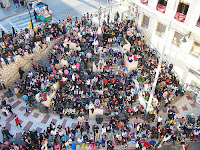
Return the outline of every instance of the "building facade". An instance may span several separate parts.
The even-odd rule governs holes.
[[[164,53],[163,59],[174,65],[174,69],[180,78],[183,83],[190,85],[196,93],[200,93],[200,8],[200,0],[127,0],[129,7],[133,12],[129,15],[133,15],[137,17],[138,27],[143,33],[148,40],[147,41],[151,48],[156,48],[159,53]]]

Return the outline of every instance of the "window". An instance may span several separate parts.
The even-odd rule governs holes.
[[[159,0],[158,3],[159,4],[164,5],[162,6],[167,6],[167,0]]]
[[[140,0],[141,3],[145,5],[148,5],[148,0]]]
[[[177,46],[180,47],[181,43],[181,39],[185,36],[177,32],[175,32],[172,43]]]
[[[158,23],[156,33],[159,37],[163,37],[164,34],[166,29],[166,26],[162,25],[164,24]]]
[[[142,27],[144,28],[148,28],[149,22],[149,17],[145,15],[143,15]]]
[[[200,27],[200,16],[199,18],[196,25],[198,27]]]
[[[191,50],[190,53],[191,54],[195,56],[200,58],[200,43],[199,43],[195,41]]]
[[[181,13],[185,15],[187,15],[187,12],[189,8],[189,5],[182,2],[180,2],[178,6],[177,12]]]
[[[163,13],[165,13],[167,4],[167,0],[159,0],[156,8],[157,10]]]
[[[178,6],[178,8],[176,14],[174,18],[177,20],[181,22],[184,22],[189,8],[189,5],[185,3],[181,2],[180,2]]]

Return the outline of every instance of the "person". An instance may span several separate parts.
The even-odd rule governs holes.
[[[3,10],[4,8],[2,1],[0,1],[0,5]]]
[[[13,114],[12,107],[10,104],[7,104],[6,107],[8,111],[12,114]]]
[[[20,0],[20,3],[23,7],[24,5],[24,0]]]
[[[5,106],[3,107],[2,105],[1,109],[4,116],[8,116],[9,114],[9,113]]]
[[[20,79],[22,79],[24,73],[26,73],[22,70],[21,66],[18,71],[20,75]]]
[[[1,36],[3,39],[4,40],[5,31],[2,29],[1,30]]]
[[[60,144],[57,142],[55,142],[54,147],[55,150],[60,150]]]
[[[12,27],[12,34],[14,38],[16,35],[15,29],[16,28]]]
[[[15,6],[16,4],[16,8],[19,8],[20,7],[19,0],[13,0],[14,4]]]
[[[11,135],[7,128],[5,126],[2,131],[3,135],[6,136],[6,137],[8,140],[14,136],[15,135]]]
[[[135,120],[134,118],[134,128],[136,128],[138,124],[138,121],[137,116]]]
[[[93,15],[91,13],[90,18],[90,23],[92,27],[93,24]]]
[[[108,141],[107,150],[113,150],[114,148],[113,144],[112,146],[112,141]]]
[[[72,147],[71,145],[72,150],[76,150],[76,141],[75,143],[74,138],[72,138]]]
[[[22,127],[18,117],[15,115],[15,120],[16,126],[18,126]]]
[[[110,11],[107,16],[107,24],[109,24],[110,16]]]
[[[36,22],[37,20],[37,14],[35,10],[34,11],[34,15]]]
[[[69,11],[69,15],[68,13],[67,17],[70,22],[72,20],[72,16]]]
[[[9,97],[12,97],[13,95],[10,85],[8,88],[8,93]]]
[[[3,4],[3,5],[5,9],[11,6],[10,2],[8,1],[10,0],[2,0]]]
[[[158,128],[162,122],[162,116],[160,116],[158,117],[157,128]]]
[[[26,103],[25,110],[26,108],[26,112],[30,113],[31,111],[30,112],[30,107],[28,103]]]
[[[6,106],[7,103],[6,103],[5,99],[2,98],[1,104],[2,106]]]
[[[98,44],[99,44],[97,39],[94,39],[93,46],[94,44],[94,48],[97,53],[98,50]]]

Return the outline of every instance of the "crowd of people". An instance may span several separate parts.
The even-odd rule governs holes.
[[[58,28],[58,25],[53,23],[52,24],[48,24],[42,23],[43,24],[39,26],[38,24],[37,29],[36,33],[31,30],[26,29],[18,31],[16,31],[13,26],[12,28],[12,34],[11,32],[5,33],[2,28],[1,30],[0,43],[0,66],[2,69],[2,62],[5,62],[6,65],[15,61],[15,56],[19,55],[22,57],[23,57],[25,52],[28,52],[28,54],[33,54],[33,49],[35,49],[35,53],[39,53],[39,50],[42,49],[42,44],[50,44],[50,41],[53,39],[58,37],[60,32],[63,34],[65,34],[65,26],[62,28]]]
[[[104,23],[101,28],[102,34],[112,38],[113,45],[122,46],[127,43],[126,38],[131,45],[130,51],[117,49],[112,47],[107,48],[103,47],[109,41],[98,33],[98,27],[94,26],[89,13],[83,16],[79,22],[77,17],[72,25],[72,18],[70,14],[67,20],[52,24],[43,24],[37,28],[34,39],[29,30],[10,33],[7,36],[3,35],[1,39],[2,56],[6,64],[8,64],[7,55],[17,50],[17,54],[23,55],[25,49],[31,54],[34,48],[37,52],[37,46],[50,43],[49,39],[58,38],[59,35],[64,35],[64,40],[60,43],[55,45],[48,57],[49,62],[49,66],[42,66],[33,64],[33,71],[30,71],[21,83],[15,83],[14,88],[14,93],[18,98],[22,97],[31,106],[36,104],[35,95],[39,93],[40,100],[39,104],[48,99],[47,96],[54,91],[53,84],[58,83],[59,87],[56,92],[55,96],[51,101],[51,107],[53,112],[59,114],[61,119],[66,116],[79,119],[76,127],[72,128],[59,125],[57,128],[53,122],[42,134],[35,131],[25,131],[22,137],[25,144],[20,146],[13,143],[8,144],[7,148],[30,149],[66,149],[71,148],[75,150],[77,144],[88,150],[106,146],[108,150],[112,150],[117,145],[123,145],[123,149],[127,149],[129,143],[134,137],[136,149],[149,148],[157,148],[166,142],[174,141],[180,141],[184,150],[186,145],[186,138],[190,137],[191,140],[197,140],[199,136],[199,124],[200,118],[196,119],[193,114],[186,118],[182,118],[179,124],[174,107],[167,106],[169,103],[178,96],[184,96],[184,90],[179,83],[172,70],[174,65],[163,63],[153,99],[152,105],[153,109],[147,116],[148,121],[144,121],[145,111],[145,106],[137,103],[139,95],[148,100],[158,65],[159,58],[156,50],[150,49],[146,43],[145,39],[137,28],[136,23],[132,20],[127,19],[120,23],[116,18],[114,23]],[[86,118],[91,109],[92,114],[96,108],[103,109],[106,116],[111,116],[110,120],[107,125],[100,127],[97,125],[90,127],[88,120]],[[137,69],[128,73],[125,63],[126,56],[129,62],[138,62]],[[168,117],[165,121],[158,113],[162,108],[167,108]],[[77,49],[71,49],[69,43],[75,43]],[[68,63],[61,66],[61,61],[65,61]],[[149,122],[156,122],[156,125],[150,125]],[[128,121],[134,118],[133,122]],[[103,46],[102,50],[98,49]],[[117,70],[113,69],[117,66]],[[98,69],[95,72],[94,68]]]
[[[25,3],[29,1],[25,0],[13,0],[13,2],[16,8],[19,8],[24,6],[25,5],[27,4]],[[0,3],[1,8],[4,9],[9,8],[11,6],[11,2],[10,4],[9,0],[1,0]]]

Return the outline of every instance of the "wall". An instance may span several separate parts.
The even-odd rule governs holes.
[[[2,63],[3,68],[0,68],[0,73],[3,81],[6,87],[7,87],[17,80],[20,76],[18,72],[19,68],[22,67],[22,70],[26,72],[27,72],[32,68],[32,64],[31,59],[35,60],[33,61],[35,62],[43,59],[53,47],[56,44],[60,41],[61,41],[63,37],[59,37],[58,39],[52,41],[50,45],[47,48],[46,44],[43,45],[43,49],[40,49],[38,54],[35,49],[33,50],[34,52],[33,54],[29,54],[26,52],[24,56],[25,57],[22,57],[18,55],[14,57],[15,62],[10,62],[9,65],[7,65],[4,63]]]
[[[174,68],[176,72],[183,81],[189,84],[193,78],[196,82],[199,82],[194,74],[189,73],[188,66],[194,66],[194,64],[200,64],[200,59],[190,54],[190,51],[193,45],[193,42],[196,41],[200,42],[200,28],[196,26],[196,23],[200,14],[200,1],[194,0],[189,0],[190,6],[184,23],[177,21],[174,17],[180,0],[172,1],[168,1],[168,2],[165,14],[162,13],[156,10],[157,0],[149,0],[149,4],[150,5],[146,6],[140,3],[140,1],[135,1],[139,11],[138,26],[144,33],[145,35],[150,41],[146,42],[151,46],[149,47],[155,48],[161,53],[166,41],[166,46],[164,58],[167,61],[174,64]],[[187,42],[182,44],[178,47],[172,43],[175,31],[185,35],[191,32],[190,38],[187,38]],[[157,26],[158,22],[166,26],[166,29],[163,37],[159,37],[156,33]],[[149,25],[148,28],[142,28],[141,26],[142,22],[143,14],[150,17]],[[171,25],[170,29],[167,32],[167,26]]]

